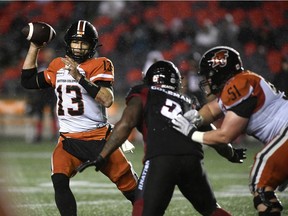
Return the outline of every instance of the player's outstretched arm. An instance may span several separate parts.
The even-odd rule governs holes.
[[[178,131],[186,136],[191,137],[192,140],[203,144],[204,143],[203,138],[204,132],[200,131],[198,131],[198,127],[193,123],[192,123],[187,119],[183,115],[179,114],[176,118],[172,120],[173,126],[174,129],[178,130]],[[231,162],[236,163],[243,163],[243,159],[246,159],[246,149],[241,148],[239,149],[234,149],[230,143],[226,144],[208,145],[214,148],[221,156],[227,159]],[[216,127],[212,124],[208,125],[210,126],[201,127],[202,130],[207,131],[212,130],[216,130]]]
[[[210,145],[210,147],[214,148],[217,152],[220,155],[225,158],[229,161],[233,163],[243,163],[244,159],[246,159],[246,153],[247,149],[245,148],[233,148],[231,144],[224,144],[222,145]]]
[[[99,171],[104,164],[105,164],[106,160],[100,155],[98,155],[96,159],[93,161],[89,161],[89,160],[83,163],[79,166],[77,167],[75,171],[78,172],[82,172],[87,168],[91,166],[95,166],[96,167],[95,170],[98,171]]]
[[[143,113],[142,109],[142,105],[141,98],[139,97],[133,97],[128,103],[124,110],[120,120],[116,123],[110,136],[105,144],[103,149],[100,154],[103,158],[107,157],[125,142],[129,136],[133,128],[137,125],[141,118],[142,113]]]
[[[39,46],[32,42],[31,43],[24,61],[22,69],[27,69],[36,68],[37,66],[37,61],[38,55],[40,50],[45,44],[43,46]]]
[[[245,148],[239,148],[237,149],[232,147],[231,143],[226,144],[226,143],[224,144],[212,145],[208,145],[211,147],[215,149],[219,155],[220,155],[225,158],[229,161],[233,163],[243,163],[243,160],[246,159],[246,153],[247,149]],[[210,124],[208,128],[208,130],[216,130],[216,127],[212,124]]]
[[[78,172],[82,172],[87,168],[91,166],[95,166],[96,167],[96,171],[100,170],[103,165],[104,165],[106,160],[109,156],[111,154],[125,142],[129,136],[132,130],[137,124],[141,117],[142,113],[142,103],[140,97],[133,97],[128,103],[123,112],[122,115],[121,119],[116,123],[112,131],[112,132],[100,153],[94,161],[88,161],[82,164],[78,167],[77,167],[75,171]]]
[[[44,77],[44,73],[42,72],[39,73],[37,69],[37,59],[40,48],[46,45],[45,42],[42,46],[38,46],[32,42],[31,41],[29,49],[23,64],[21,76],[21,84],[24,88],[29,89],[36,89],[47,88],[51,86],[46,82],[46,81]]]

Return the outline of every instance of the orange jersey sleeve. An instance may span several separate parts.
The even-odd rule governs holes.
[[[47,83],[51,85],[53,87],[55,87],[56,79],[56,77],[57,73],[61,73],[60,69],[65,67],[65,64],[62,62],[61,57],[57,57],[59,58],[56,58],[50,63],[48,67],[44,72],[45,79]]]
[[[98,81],[107,81],[113,83],[114,81],[114,67],[112,61],[105,57],[100,57],[98,58],[93,58],[81,64],[80,65],[80,66],[85,72],[86,77],[91,81],[93,82]]]
[[[112,61],[105,57],[101,57],[97,58],[93,58],[88,60],[78,65],[80,73],[84,70],[86,78],[93,82],[98,81],[104,81],[111,82],[111,85],[114,81],[114,67]],[[48,67],[44,72],[46,82],[52,86],[55,87],[57,72],[59,76],[59,74],[64,73],[65,64],[62,62],[61,57],[57,57],[59,58],[56,58],[50,63]]]
[[[265,95],[264,95],[259,83],[260,83],[261,78],[256,74],[252,72],[246,71],[243,72],[239,74],[238,74],[227,82],[227,83],[224,87],[220,97],[224,106],[228,109],[232,107],[237,105],[248,98],[253,96],[257,97],[257,109],[263,105],[265,99]]]

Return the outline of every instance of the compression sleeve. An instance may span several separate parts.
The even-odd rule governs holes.
[[[79,81],[79,84],[85,89],[92,98],[95,98],[98,93],[99,92],[101,87],[95,84],[90,82],[89,82],[83,75]]]
[[[238,115],[244,118],[249,118],[252,114],[255,109],[255,108],[257,104],[257,97],[253,96],[252,96],[235,106],[227,110],[230,110],[237,114]]]
[[[37,70],[37,68],[34,68],[30,69],[22,69],[21,78],[21,84],[24,88],[29,89],[34,89],[47,88],[51,86],[45,81],[44,73],[42,72],[38,73]]]

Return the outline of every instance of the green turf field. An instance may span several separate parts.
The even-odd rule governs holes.
[[[54,202],[54,197],[52,185],[50,179],[50,156],[54,147],[54,143],[44,142],[41,144],[28,144],[18,139],[1,138],[0,145],[1,157],[1,183],[8,191],[8,199],[5,195],[5,199],[9,201],[17,214],[23,216],[55,216],[59,215]],[[221,206],[236,216],[248,216],[257,215],[252,204],[252,199],[248,189],[248,175],[254,154],[258,148],[251,148],[249,143],[248,158],[243,164],[233,164],[220,157],[215,151],[209,148],[205,149],[205,166],[214,189],[217,199]],[[71,187],[75,195],[78,205],[78,216],[129,216],[131,213],[131,205],[105,176],[100,173],[94,171],[93,168],[88,168],[85,172],[73,177],[71,183]],[[165,215],[169,216],[180,215],[198,215],[176,188],[173,198]],[[142,146],[138,144],[134,153],[130,153],[126,154],[133,164],[136,171],[140,173],[142,166],[141,162],[142,156]],[[285,209],[282,215],[288,215],[288,193],[285,191],[279,195]]]

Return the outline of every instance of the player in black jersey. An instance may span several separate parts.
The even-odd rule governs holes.
[[[181,76],[176,66],[171,61],[158,61],[151,66],[146,73],[143,80],[145,83],[131,88],[126,98],[126,107],[123,112],[121,119],[116,123],[112,133],[100,154],[92,165],[96,165],[98,171],[109,155],[128,138],[131,131],[135,127],[142,133],[143,137],[145,155],[143,160],[144,166],[138,184],[136,192],[136,199],[133,206],[133,216],[153,216],[164,215],[166,209],[172,197],[175,186],[179,188],[182,193],[199,213],[206,216],[227,216],[231,215],[218,205],[215,197],[202,166],[203,152],[202,145],[192,141],[177,131],[173,129],[171,121],[174,117],[180,113],[184,113],[189,109],[195,105],[195,101],[190,98],[179,93],[181,86]],[[245,150],[234,150],[230,144],[229,147],[220,150],[222,155],[231,161],[241,163],[245,157]]]

